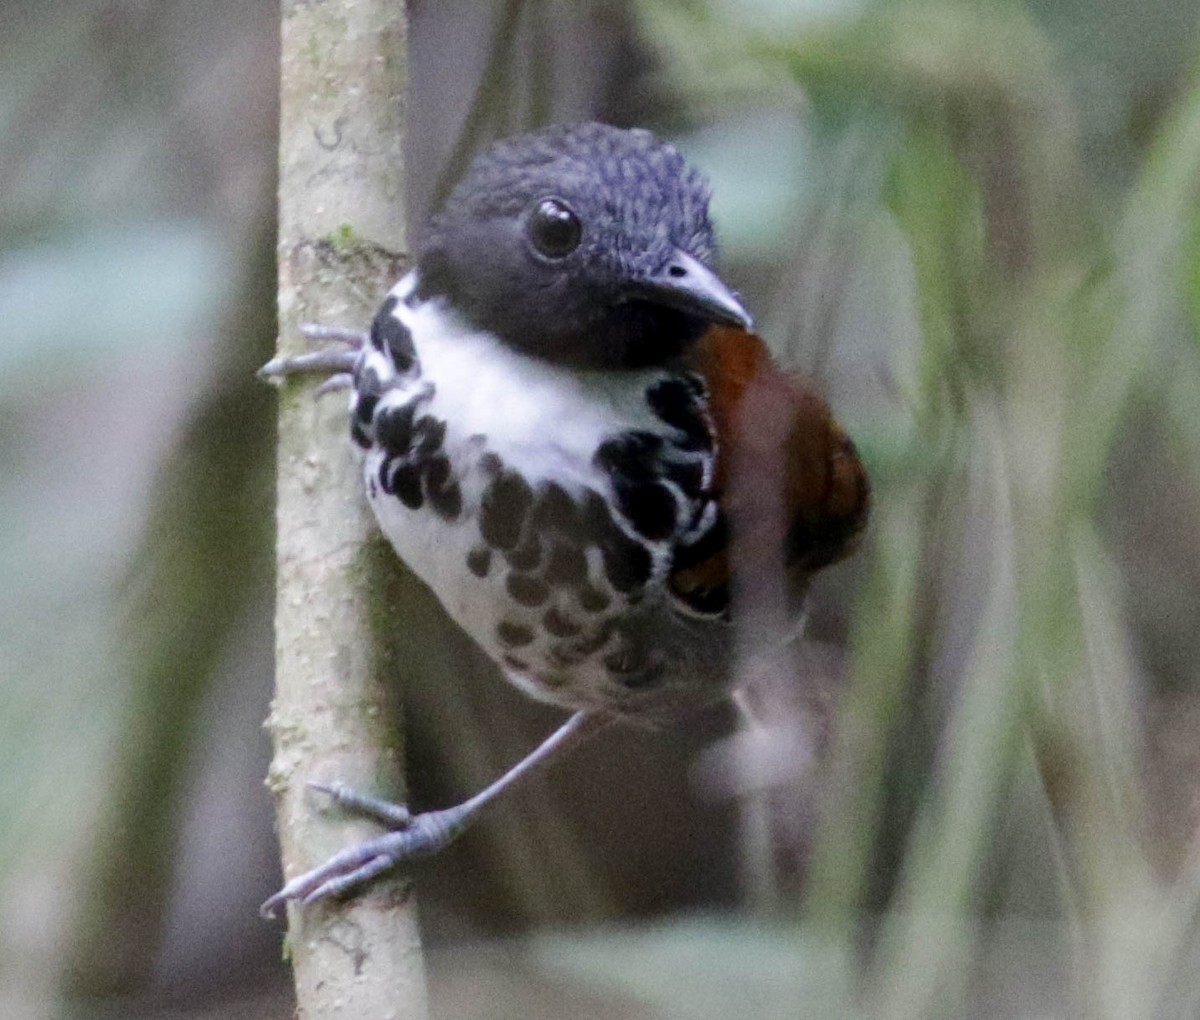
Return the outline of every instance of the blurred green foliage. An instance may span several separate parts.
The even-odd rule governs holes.
[[[197,758],[196,717],[234,618],[266,571],[270,399],[250,379],[273,327],[270,159],[274,73],[258,54],[231,49],[231,39],[254,46],[256,21],[233,3],[206,5],[203,18],[186,5],[68,0],[54,5],[8,3],[0,22],[0,312],[5,332],[0,359],[0,572],[8,581],[0,597],[0,840],[0,900],[7,920],[0,941],[0,1015],[46,1017],[61,1007],[71,953],[99,928],[90,948],[114,971],[144,975],[154,969],[184,798],[182,776]],[[112,892],[113,913],[100,919],[102,893]],[[265,80],[246,73],[250,57],[268,73]],[[224,74],[237,81],[237,91],[215,88]],[[243,322],[232,322],[231,304],[240,299]],[[123,867],[115,889],[100,886]],[[225,394],[226,370],[238,383]],[[252,250],[258,273],[245,273]]]
[[[578,980],[630,1015],[885,1018],[1082,1016],[1189,1020],[1200,1014],[1200,750],[1200,14],[1193,0],[873,0],[635,0],[638,28],[663,59],[648,90],[672,97],[679,144],[710,173],[726,261],[784,358],[821,378],[872,469],[876,505],[868,544],[813,605],[847,603],[826,635],[848,643],[850,667],[827,760],[802,783],[819,791],[800,882],[777,882],[776,924],[702,919],[619,935],[536,938],[517,954],[539,985]],[[144,978],[158,935],[178,805],[209,675],[263,562],[268,397],[248,375],[272,326],[262,197],[230,201],[242,181],[269,177],[271,139],[254,150],[237,128],[271,122],[214,99],[239,18],[230,0],[216,16],[209,6],[69,3],[52,13],[16,4],[8,14],[0,161],[0,304],[9,332],[0,353],[0,506],[11,522],[0,540],[0,571],[17,580],[0,599],[0,812],[7,932],[0,976],[68,957],[63,932],[81,937],[84,984]],[[555,81],[548,60],[530,59],[524,105],[511,99],[523,67],[508,50],[533,9],[537,54],[547,54],[562,4],[498,3],[494,59],[467,125],[514,128],[545,118]],[[135,392],[142,433],[98,417],[111,447],[161,429],[182,439],[149,504],[142,492],[170,437],[104,460],[87,429],[54,427],[95,409],[81,380]],[[98,814],[113,859],[82,869],[83,839]],[[42,936],[30,904],[61,910]],[[28,1002],[59,979],[36,973]],[[452,166],[480,137],[467,129]]]
[[[642,22],[671,57],[669,74],[705,117],[736,122],[753,102],[793,111],[808,204],[842,195],[840,243],[860,265],[869,225],[890,220],[902,233],[919,327],[915,374],[849,325],[802,333],[794,357],[824,343],[851,376],[893,379],[891,415],[845,413],[876,477],[875,517],[853,624],[854,676],[844,697],[809,874],[797,919],[843,946],[845,997],[823,1015],[921,1017],[977,1015],[989,935],[1022,916],[1045,923],[1070,984],[1049,1007],[1108,1017],[1192,1017],[1198,1007],[1196,909],[1200,896],[1194,816],[1151,823],[1153,775],[1171,764],[1154,758],[1153,706],[1171,690],[1194,700],[1200,690],[1196,659],[1180,653],[1158,672],[1145,653],[1140,602],[1161,585],[1200,609],[1197,369],[1197,237],[1200,232],[1200,88],[1196,10],[1185,4],[1070,6],[1072,13],[1019,3],[885,2],[824,6],[645,1]],[[777,276],[778,289],[803,291],[815,259],[833,258],[810,205],[791,221],[796,247],[825,244],[824,252]],[[796,144],[753,148],[754,180],[797,177]],[[758,196],[761,222],[785,212],[777,192],[750,184],[741,216]],[[871,157],[848,169],[836,153],[866,136]],[[1149,536],[1121,527],[1132,514],[1149,521]],[[1193,649],[1188,633],[1165,637]],[[779,316],[767,333],[789,333]]]

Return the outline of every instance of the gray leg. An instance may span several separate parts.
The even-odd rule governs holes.
[[[272,917],[276,908],[290,899],[309,903],[345,892],[406,861],[437,852],[451,842],[473,822],[481,810],[515,782],[570,750],[612,722],[613,717],[599,713],[577,712],[523,760],[479,793],[455,807],[410,816],[405,807],[364,795],[337,784],[312,784],[354,813],[379,821],[395,830],[343,850],[318,867],[290,880],[259,909],[263,917]]]

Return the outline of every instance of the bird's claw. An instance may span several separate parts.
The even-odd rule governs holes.
[[[335,327],[327,326],[317,323],[306,322],[299,324],[298,328],[300,333],[310,342],[315,343],[328,342],[337,342],[348,346],[355,350],[361,350],[369,341],[369,334],[363,331],[342,327]]]
[[[298,330],[308,341],[315,344],[329,342],[338,343],[350,349],[324,348],[296,355],[274,357],[259,369],[257,375],[265,381],[281,381],[290,376],[300,374],[315,374],[328,376],[318,390],[318,395],[347,388],[352,384],[352,375],[361,351],[368,341],[368,335],[361,331],[340,327],[329,327],[314,323],[301,323]]]
[[[315,374],[335,377],[352,373],[359,356],[357,352],[328,348],[291,356],[275,356],[258,370],[258,377],[266,381],[280,381],[290,376],[300,374]]]
[[[290,880],[260,906],[260,915],[267,918],[273,917],[277,908],[288,901],[295,900],[307,904],[343,894],[407,861],[437,852],[454,839],[463,829],[467,813],[458,807],[412,815],[405,806],[363,794],[341,784],[309,782],[308,786],[327,794],[340,806],[352,813],[377,821],[394,830],[343,849],[322,864]]]
[[[276,893],[264,902],[260,908],[260,915],[265,918],[274,917],[276,908],[290,900],[298,900],[306,904],[343,892],[382,873],[399,863],[403,859],[389,853],[390,838],[404,833],[389,833],[384,836],[348,847],[336,854],[323,864],[300,875],[288,882]]]
[[[413,817],[406,806],[359,792],[344,784],[333,782],[327,783],[315,781],[307,781],[306,787],[327,794],[339,806],[351,813],[363,816],[379,822],[389,829],[400,829],[409,825]]]

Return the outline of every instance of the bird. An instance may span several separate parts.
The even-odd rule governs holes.
[[[326,375],[320,391],[349,390],[350,438],[361,454],[365,496],[393,549],[516,688],[572,715],[513,769],[460,805],[418,813],[341,785],[312,783],[346,810],[378,821],[385,830],[289,881],[262,906],[265,915],[291,899],[308,903],[356,891],[384,872],[446,846],[507,788],[616,721],[663,721],[730,695],[732,687],[739,527],[752,530],[760,484],[738,484],[754,474],[757,436],[777,434],[772,462],[757,473],[778,496],[784,519],[763,531],[768,556],[787,577],[789,612],[798,614],[809,577],[853,552],[868,522],[871,488],[862,460],[816,385],[776,364],[739,297],[718,275],[708,181],[674,147],[648,131],[589,122],[558,125],[500,140],[484,148],[417,236],[414,265],[388,293],[368,331],[307,326],[309,338],[332,345],[267,363],[259,374],[276,381],[301,372]]]

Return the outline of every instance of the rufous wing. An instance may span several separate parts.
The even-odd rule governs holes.
[[[833,416],[813,380],[782,370],[773,360],[761,337],[732,327],[714,326],[699,340],[694,351],[694,367],[706,380],[717,441],[715,488],[724,523],[708,542],[700,542],[690,553],[682,549],[670,578],[673,591],[683,601],[697,606],[727,600],[730,566],[729,528],[750,530],[758,544],[770,543],[772,556],[781,557],[787,568],[807,574],[841,560],[854,550],[867,523],[870,501],[870,483],[854,445]],[[767,504],[778,508],[775,514],[761,512]]]

